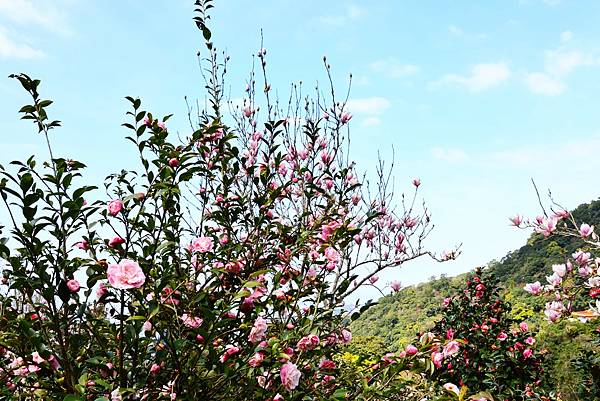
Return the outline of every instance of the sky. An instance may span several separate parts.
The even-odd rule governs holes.
[[[500,258],[524,244],[530,232],[510,227],[508,217],[519,214],[533,217],[541,212],[531,180],[535,180],[544,201],[549,189],[556,200],[569,209],[598,198],[600,162],[600,25],[600,2],[593,0],[410,1],[390,0],[364,1],[216,0],[211,23],[215,45],[230,56],[227,91],[232,99],[241,98],[263,32],[272,89],[285,99],[291,83],[302,81],[307,88],[328,83],[322,59],[326,54],[338,93],[346,92],[350,72],[353,76],[350,100],[352,155],[361,170],[374,171],[378,153],[388,161],[394,148],[396,189],[410,191],[413,177],[422,179],[421,196],[425,199],[435,224],[428,248],[440,252],[462,243],[462,255],[455,261],[439,264],[423,259],[381,275],[380,282],[399,280],[407,286],[441,274],[455,275]],[[185,133],[187,126],[185,97],[203,100],[205,95],[196,57],[203,41],[192,20],[193,0],[113,0],[0,0],[0,165],[35,154],[45,155],[44,141],[16,112],[28,99],[16,81],[6,78],[10,73],[23,72],[42,80],[41,95],[55,101],[49,117],[63,121],[63,128],[54,132],[55,153],[86,162],[90,181],[100,185],[105,175],[133,163],[133,150],[125,139],[126,96],[140,97],[147,108],[159,115],[174,113],[169,130]]]

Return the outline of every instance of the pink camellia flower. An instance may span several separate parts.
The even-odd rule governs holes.
[[[451,327],[446,332],[446,339],[449,340],[453,340],[454,338],[454,332]]]
[[[585,223],[584,223],[580,226],[579,231],[580,235],[585,238],[586,238],[592,234],[594,229],[594,226],[591,226]]]
[[[525,358],[529,358],[533,355],[533,351],[529,348],[528,348],[523,351],[523,357]]]
[[[520,330],[523,332],[527,332],[529,328],[528,329],[528,324],[525,322],[521,322],[519,325]]]
[[[415,178],[416,179],[413,179],[412,183],[417,189],[421,184],[421,180],[419,178]]]
[[[239,348],[232,345],[227,345],[226,348],[225,352],[220,358],[220,362],[223,363],[227,362],[228,359],[232,356],[240,352]]]
[[[533,337],[529,337],[525,339],[525,343],[529,345],[533,345],[535,343],[535,339]]]
[[[456,341],[450,341],[444,346],[443,351],[443,355],[444,357],[448,357],[458,353],[460,346],[458,342]]]
[[[313,334],[311,334],[300,339],[297,344],[297,348],[298,348],[305,351],[308,350],[313,350],[320,344],[320,340],[318,336]]]
[[[524,286],[524,290],[533,295],[539,295],[541,291],[542,287],[540,282],[538,281],[534,282],[536,283],[529,283]]]
[[[339,252],[332,247],[328,247],[327,249],[326,247],[324,254],[326,258],[329,262],[336,263],[338,263],[341,259]]]
[[[167,129],[165,122],[161,122],[163,121],[157,123],[157,126],[163,130],[166,131]]]
[[[108,280],[113,287],[124,290],[142,287],[146,278],[142,270],[137,262],[127,259],[123,259],[117,264],[112,264],[108,267],[107,272]]]
[[[202,325],[203,319],[198,317],[195,317],[186,313],[184,313],[181,317],[181,319],[184,325],[189,328],[196,328]]]
[[[146,127],[151,127],[153,122],[147,115],[146,117],[144,117],[143,121],[144,125],[148,126]]]
[[[248,340],[253,343],[257,343],[264,339],[267,329],[267,321],[263,318],[259,316],[255,321],[249,335]]]
[[[257,367],[261,365],[265,358],[265,353],[263,352],[256,352],[251,358],[248,362],[249,365],[253,367]]]
[[[351,342],[352,338],[352,334],[349,330],[345,329],[343,329],[341,333],[342,340],[343,344],[348,344]]]
[[[147,322],[146,320],[142,326],[142,330],[145,332],[150,332],[152,329],[152,324],[148,319]]]
[[[410,356],[414,355],[418,353],[418,349],[412,344],[408,344],[410,345],[407,345],[405,350],[407,355],[411,355]]]
[[[324,370],[332,370],[336,368],[336,366],[335,362],[327,359],[325,359],[321,361],[319,365],[319,369]]]
[[[198,237],[192,240],[191,245],[190,243],[189,250],[192,252],[198,252],[202,253],[211,252],[213,249],[213,241],[211,237],[207,237],[206,236],[202,237]]]
[[[86,240],[83,240],[76,242],[73,246],[76,248],[83,250],[88,250],[89,248],[89,244]]]
[[[443,385],[443,387],[444,389],[457,395],[457,397],[460,393],[460,391],[459,389],[455,384],[451,383],[447,383]]]
[[[177,167],[179,164],[179,160],[176,158],[170,158],[168,162],[169,166],[173,168]]]
[[[296,365],[290,362],[288,362],[282,366],[280,370],[280,377],[282,384],[286,389],[286,390],[290,391],[294,389],[298,386],[301,375],[301,373],[298,369]]]
[[[107,294],[108,291],[104,283],[101,282],[98,287],[96,291],[96,294],[98,298],[102,298],[103,296]]]
[[[432,355],[432,360],[436,368],[440,368],[443,361],[444,357],[443,353],[437,352],[433,352]]]
[[[401,288],[402,287],[400,282],[398,281],[393,281],[390,285],[392,289],[394,292],[398,292]]]
[[[507,333],[503,332],[502,331],[499,335],[498,333],[497,339],[501,341],[503,341],[507,339],[508,337]]]
[[[274,396],[273,401],[284,401],[284,397],[280,394],[278,393]]]
[[[451,298],[449,297],[445,298],[444,298],[443,302],[443,306],[448,306],[450,304],[451,300]]]
[[[124,206],[122,201],[119,199],[115,199],[117,200],[111,200],[108,204],[108,213],[113,216],[115,216],[120,212],[122,211]]]
[[[157,375],[161,368],[161,366],[155,363],[151,365],[150,372],[152,375]]]
[[[80,285],[78,281],[74,279],[70,279],[72,280],[68,280],[66,284],[70,292],[75,293],[79,291],[80,289]]]
[[[509,219],[515,227],[519,227],[522,224],[523,220],[521,216],[520,215],[516,215],[513,217],[509,218]]]
[[[114,248],[124,243],[125,241],[124,239],[118,236],[113,238],[108,242],[108,246],[112,248]]]
[[[40,364],[46,361],[41,357],[37,351],[32,353],[32,359],[36,364]]]

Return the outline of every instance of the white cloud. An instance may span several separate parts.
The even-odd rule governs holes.
[[[559,5],[562,1],[563,0],[542,0],[543,3],[550,6],[555,6]]]
[[[526,75],[525,81],[530,91],[537,94],[548,95],[558,95],[562,93],[566,88],[564,84],[550,75],[543,73],[532,73]]]
[[[349,99],[345,107],[352,113],[361,114],[369,116],[377,116],[383,114],[386,110],[390,108],[391,104],[389,100],[385,98],[381,97],[371,97],[367,98],[363,98]]]
[[[357,19],[361,17],[366,14],[364,9],[355,5],[348,5],[345,10],[344,14],[335,16],[323,16],[319,17],[319,20],[322,24],[332,26],[340,26]]]
[[[569,42],[573,37],[573,33],[569,30],[562,32],[560,36],[560,41],[563,43]]]
[[[403,64],[392,58],[393,59],[382,60],[378,60],[372,63],[371,63],[370,67],[373,72],[380,73],[392,78],[400,78],[412,75],[417,74],[420,70],[418,66],[411,64]]]
[[[467,154],[463,150],[455,148],[446,148],[436,147],[431,149],[431,153],[434,158],[440,160],[453,163],[461,162],[467,160],[468,158]]]
[[[554,50],[545,51],[545,67],[548,72],[557,76],[564,76],[570,74],[575,69],[582,66],[589,66],[594,64],[594,59],[592,53],[583,53],[580,51],[569,51],[561,48]]]
[[[470,75],[464,76],[453,74],[447,74],[439,80],[432,83],[433,87],[444,85],[455,85],[462,86],[473,92],[480,92],[497,86],[507,81],[511,75],[511,71],[505,62],[498,62],[496,63],[484,63],[473,66],[471,70]]]
[[[44,57],[44,53],[41,51],[33,48],[26,44],[18,43],[9,37],[5,30],[0,27],[0,57],[5,58],[28,59],[35,59]]]
[[[67,34],[70,32],[64,20],[64,16],[56,6],[56,2],[39,0],[35,1],[27,0],[0,0],[0,16],[20,24],[28,24],[37,25],[54,32],[63,34]]]

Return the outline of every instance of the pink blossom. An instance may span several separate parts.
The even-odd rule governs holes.
[[[203,319],[198,317],[194,317],[185,313],[181,316],[181,319],[184,325],[189,328],[197,328],[202,325]]]
[[[75,293],[79,291],[80,289],[80,285],[78,281],[74,279],[68,280],[66,284],[70,292]]]
[[[267,321],[263,318],[259,316],[255,321],[249,335],[248,340],[253,343],[257,343],[264,339],[267,329]]]
[[[580,226],[579,231],[580,235],[585,238],[586,238],[592,234],[594,229],[594,226],[591,226],[585,223],[584,223]]]
[[[513,217],[509,218],[509,220],[513,223],[511,224],[517,227],[518,227],[522,224],[523,220],[521,216],[520,215],[516,215]]]
[[[155,363],[151,365],[150,372],[152,375],[157,375],[161,368],[161,366]]]
[[[416,179],[413,179],[412,183],[417,189],[421,184],[421,180],[419,178],[415,178]]]
[[[320,341],[319,337],[317,335],[311,334],[300,339],[297,344],[297,348],[298,348],[305,351],[308,350],[313,350],[319,345]]]
[[[536,283],[529,283],[524,286],[524,290],[529,293],[533,295],[537,295],[540,294],[542,287],[540,282],[538,281],[534,282]]]
[[[319,365],[319,369],[324,370],[332,370],[336,368],[336,366],[335,362],[327,359],[325,359],[321,361]]]
[[[457,353],[459,350],[460,346],[458,342],[456,341],[450,341],[445,345],[443,349],[443,353],[444,357],[448,357],[453,355]]]
[[[242,110],[246,118],[250,118],[252,114],[252,109],[248,106],[247,106],[242,109]]]
[[[329,247],[325,249],[325,256],[328,261],[336,264],[341,260],[341,256],[337,250],[336,251],[333,247]]]
[[[98,287],[96,291],[96,294],[98,298],[102,298],[108,291],[104,283],[101,282]]]
[[[167,129],[165,122],[161,122],[163,121],[157,123],[157,126],[163,130],[166,131]]]
[[[564,264],[556,264],[551,266],[554,273],[561,277],[561,278],[565,276],[567,270],[567,266]]]
[[[117,264],[112,264],[108,267],[107,272],[108,280],[113,287],[124,290],[128,289],[139,288],[144,284],[146,278],[142,270],[137,262],[127,259],[123,259]]]
[[[521,322],[519,325],[520,330],[523,332],[527,332],[529,330],[528,325],[526,322]]]
[[[220,362],[223,363],[227,362],[228,359],[232,356],[240,352],[239,348],[232,345],[227,345],[224,353],[220,358]]]
[[[83,250],[88,250],[89,248],[89,244],[86,240],[83,240],[76,242],[73,246],[76,248]]]
[[[168,162],[169,166],[173,168],[177,167],[179,164],[179,160],[176,158],[170,158]]]
[[[108,242],[108,246],[112,248],[114,248],[124,243],[125,241],[124,239],[118,236],[113,238]]]
[[[535,226],[535,231],[542,234],[545,237],[549,237],[556,229],[556,227],[558,220],[555,216],[553,216],[542,220],[536,228]]]
[[[148,319],[147,322],[146,320],[142,326],[142,330],[145,332],[150,332],[152,329],[152,324]]]
[[[443,304],[444,306],[448,306],[451,302],[451,298],[447,297],[445,299],[444,297]]]
[[[533,355],[533,351],[529,348],[528,348],[523,351],[523,357],[525,358],[529,358]]]
[[[198,252],[202,253],[211,252],[213,249],[213,241],[211,237],[204,236],[202,237],[198,237],[192,240],[191,245],[190,243],[189,250],[192,252]]]
[[[116,216],[118,213],[122,211],[124,206],[123,202],[119,199],[115,199],[117,200],[111,200],[108,204],[108,213],[113,216]]]
[[[374,275],[369,278],[369,282],[372,284],[375,284],[379,279],[380,278],[376,275]]]
[[[249,365],[253,367],[257,367],[261,365],[265,358],[265,353],[263,352],[256,352],[251,358],[248,362]]]
[[[497,339],[501,341],[503,341],[507,339],[508,337],[507,333],[504,332],[504,331],[499,334],[498,333]]]
[[[406,354],[411,356],[416,354],[418,353],[418,349],[412,344],[410,344],[405,347]]]
[[[444,357],[443,353],[437,352],[433,352],[432,355],[432,360],[436,368],[440,368],[441,366],[442,360],[443,362]]]
[[[343,112],[341,115],[340,120],[342,124],[346,124],[347,123],[351,120],[353,116],[348,112]]]
[[[588,252],[576,251],[578,252],[573,253],[572,255],[576,262],[579,266],[583,266],[587,264],[591,256],[592,255]]]
[[[351,342],[352,338],[352,334],[349,330],[345,329],[343,329],[341,333],[342,339],[343,344],[348,344]]]
[[[290,362],[288,362],[282,366],[280,370],[280,377],[282,384],[286,389],[286,390],[290,391],[294,389],[298,386],[301,375],[301,373],[298,369],[296,365]]]
[[[535,339],[533,337],[529,337],[525,339],[525,343],[529,345],[533,345],[535,343]]]
[[[391,284],[391,289],[392,287],[393,291],[398,292],[401,288],[402,287],[400,282],[398,281],[393,281]]]
[[[37,351],[36,351],[32,353],[32,359],[36,364],[40,364],[46,361],[41,357]]]
[[[274,396],[273,401],[284,401],[284,397],[280,394],[278,393]]]

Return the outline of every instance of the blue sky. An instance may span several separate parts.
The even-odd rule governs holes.
[[[230,55],[228,89],[234,99],[242,96],[253,55],[260,46],[260,29],[263,29],[272,86],[285,99],[291,82],[303,81],[308,88],[327,81],[321,58],[327,54],[339,93],[345,91],[349,73],[354,75],[350,102],[353,157],[363,169],[374,170],[378,150],[387,159],[395,147],[397,188],[410,190],[411,178],[419,177],[436,226],[429,247],[441,251],[462,242],[463,255],[457,261],[440,265],[423,260],[382,276],[382,282],[398,279],[408,285],[442,273],[453,275],[484,264],[523,244],[529,233],[509,227],[507,217],[517,213],[533,216],[540,212],[530,178],[534,178],[544,194],[550,188],[555,198],[569,208],[597,198],[600,166],[600,79],[600,2],[593,0],[411,1],[385,0],[363,1],[217,0],[212,23],[216,45]],[[42,95],[55,101],[51,117],[63,120],[64,128],[55,133],[56,152],[88,163],[92,180],[99,183],[105,175],[133,161],[122,124],[127,106],[124,96],[139,96],[155,114],[175,114],[169,129],[186,131],[184,94],[192,99],[204,97],[195,54],[202,40],[192,21],[193,1],[0,0],[0,163],[45,151],[42,140],[27,123],[18,120],[17,111],[27,100],[17,83],[3,77],[22,71],[42,80]]]

